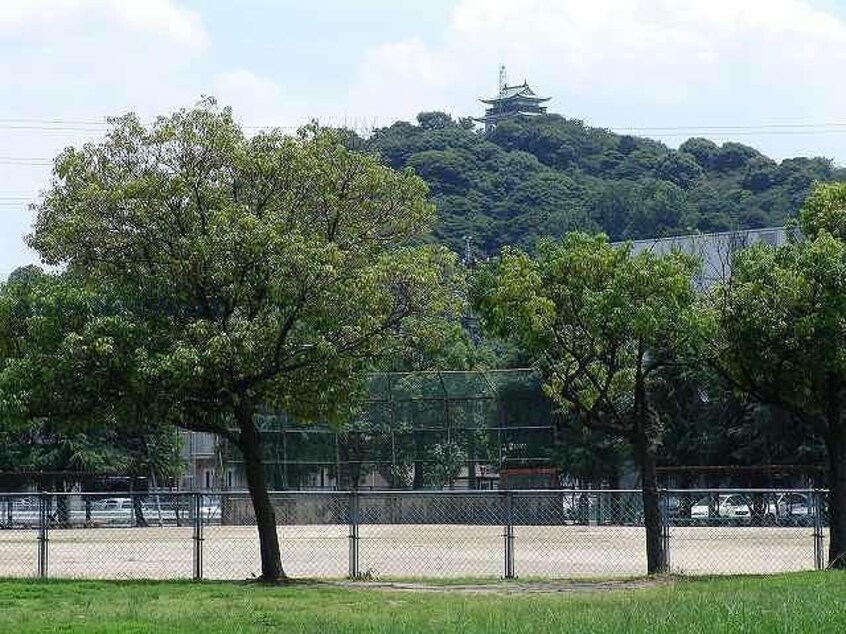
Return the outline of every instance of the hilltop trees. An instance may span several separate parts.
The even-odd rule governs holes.
[[[589,127],[582,122],[555,115],[504,120],[488,135],[462,126],[445,113],[429,112],[418,115],[419,126],[400,122],[377,131],[363,143],[395,168],[413,167],[429,183],[441,220],[434,236],[459,251],[465,235],[471,235],[482,253],[491,257],[508,244],[530,249],[543,237],[561,238],[568,230],[603,231],[613,240],[644,239],[702,231],[707,232],[781,225],[802,205],[814,181],[829,181],[844,176],[824,158],[796,158],[776,163],[749,146],[730,142],[720,145],[702,138],[688,139],[676,151],[654,140]]]
[[[351,404],[361,387],[364,374],[385,351],[438,338],[440,318],[453,313],[455,257],[437,246],[417,246],[435,219],[424,182],[409,172],[397,173],[370,157],[350,150],[342,135],[312,127],[292,138],[273,131],[246,138],[228,111],[207,100],[196,108],[159,119],[148,129],[133,115],[115,119],[105,141],[67,150],[57,158],[52,184],[37,207],[37,218],[30,242],[46,262],[65,266],[85,287],[107,299],[96,306],[100,328],[93,339],[88,322],[71,323],[52,349],[61,358],[69,340],[83,353],[95,355],[105,349],[121,363],[105,377],[105,397],[117,404],[143,397],[155,400],[164,420],[183,427],[223,435],[242,451],[259,534],[263,580],[283,578],[273,505],[267,492],[260,435],[254,417],[263,406],[304,418],[332,418]],[[87,376],[75,377],[84,386]]]
[[[519,250],[508,249],[480,273],[475,288],[475,302],[487,328],[499,337],[516,340],[531,354],[545,379],[545,390],[554,403],[574,414],[585,426],[628,442],[641,472],[648,572],[655,573],[667,570],[660,530],[660,513],[656,464],[663,431],[663,420],[653,401],[653,391],[663,369],[673,364],[680,353],[686,349],[693,332],[695,296],[691,281],[696,262],[678,252],[661,257],[648,251],[635,255],[629,246],[613,247],[606,238],[571,232],[560,242],[542,242],[534,258]]]

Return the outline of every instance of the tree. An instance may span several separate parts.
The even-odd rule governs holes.
[[[182,468],[179,439],[174,428],[160,423],[154,413],[155,401],[148,398],[127,399],[117,408],[108,390],[129,388],[133,381],[125,374],[119,382],[111,379],[127,370],[118,350],[129,348],[124,342],[115,347],[114,342],[130,332],[117,328],[112,315],[106,315],[107,297],[94,294],[75,274],[49,274],[34,266],[14,271],[0,288],[0,400],[6,448],[0,468],[6,471],[47,472],[53,474],[41,480],[41,487],[64,491],[71,471],[74,482],[85,476],[123,474],[133,477],[155,476],[163,480],[175,476]],[[138,424],[140,417],[146,417],[145,424]]]
[[[746,167],[753,160],[761,156],[759,152],[753,148],[736,142],[725,142],[716,153],[714,157],[714,164],[716,169],[723,171],[739,170]]]
[[[449,114],[439,111],[431,111],[429,112],[422,112],[417,115],[417,120],[420,127],[422,128],[431,130],[455,127],[456,123]]]
[[[509,249],[481,273],[475,287],[476,304],[487,328],[501,336],[516,339],[532,354],[545,378],[545,390],[555,403],[576,415],[584,425],[601,432],[610,433],[629,442],[641,473],[648,570],[650,574],[666,571],[666,558],[662,543],[656,460],[661,440],[662,420],[651,399],[651,390],[661,370],[672,362],[689,337],[695,294],[690,280],[696,268],[692,259],[675,252],[662,257],[647,251],[634,255],[629,244],[616,248],[604,237],[571,232],[560,242],[542,242],[534,259],[519,250]]]
[[[67,150],[56,159],[53,182],[41,200],[30,242],[46,262],[65,266],[96,291],[114,299],[105,307],[117,331],[131,332],[121,353],[127,368],[108,379],[121,384],[130,376],[135,384],[115,393],[118,402],[143,394],[160,405],[162,419],[185,428],[221,434],[242,452],[259,535],[263,580],[284,578],[275,520],[262,461],[262,441],[254,418],[258,410],[282,411],[303,420],[339,417],[361,393],[365,375],[377,357],[400,345],[437,335],[439,319],[455,309],[455,256],[436,246],[416,246],[435,220],[425,184],[410,172],[398,173],[381,165],[376,158],[350,150],[336,132],[309,126],[292,138],[274,130],[247,139],[228,110],[207,99],[196,108],[160,118],[148,129],[132,114],[113,120],[105,141]],[[107,345],[120,345],[114,332]]]
[[[800,213],[800,223],[805,238],[780,247],[757,244],[737,254],[729,282],[715,288],[708,300],[710,316],[704,338],[713,360],[737,386],[763,402],[776,405],[790,412],[801,422],[815,428],[824,440],[828,459],[830,542],[829,566],[846,569],[846,369],[846,197],[846,184],[818,186]]]
[[[657,169],[657,176],[662,179],[667,180],[684,189],[690,187],[693,183],[704,175],[704,171],[692,156],[683,152],[672,152],[666,156]]]
[[[719,146],[711,140],[699,137],[695,137],[687,140],[679,146],[678,151],[693,156],[696,161],[703,169],[708,170],[713,168],[719,151]]]

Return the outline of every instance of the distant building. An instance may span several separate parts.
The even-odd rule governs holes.
[[[702,234],[690,234],[664,238],[639,240],[631,242],[634,254],[648,250],[662,256],[676,249],[700,259],[702,267],[693,282],[698,291],[706,291],[718,283],[728,280],[734,255],[738,250],[760,242],[766,243],[772,246],[781,246],[789,240],[789,230],[784,227],[765,228]]]
[[[182,439],[182,457],[185,469],[178,483],[178,488],[182,490],[214,490],[219,489],[226,484],[222,477],[220,442],[216,434],[183,430],[180,432]],[[227,474],[230,482],[232,475]]]
[[[479,99],[483,103],[489,105],[484,116],[475,120],[484,123],[486,132],[492,130],[501,120],[519,116],[536,116],[546,114],[546,106],[540,105],[550,100],[550,97],[540,97],[533,91],[525,81],[520,85],[508,86],[504,66],[500,66],[499,91],[498,96]]]

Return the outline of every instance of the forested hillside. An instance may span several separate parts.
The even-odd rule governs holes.
[[[493,254],[504,244],[533,245],[540,236],[559,236],[572,229],[603,230],[614,240],[646,238],[694,232],[707,232],[781,225],[799,209],[813,182],[846,179],[846,172],[824,158],[793,158],[777,163],[749,146],[731,142],[720,145],[702,138],[687,139],[676,151],[655,140],[617,134],[556,115],[508,120],[486,135],[475,130],[471,119],[455,120],[442,112],[420,113],[416,126],[402,121],[376,131],[365,143],[394,168],[413,167],[429,184],[441,218],[435,237],[460,250],[465,235],[473,235],[475,247],[483,254]]]

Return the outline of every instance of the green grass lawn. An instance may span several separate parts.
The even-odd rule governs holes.
[[[438,593],[321,586],[266,587],[254,584],[165,582],[76,582],[0,581],[0,633],[128,633],[335,632],[452,632],[471,633],[604,632],[626,634],[633,632],[798,632],[846,632],[846,573],[828,572],[765,577],[676,580],[645,589],[551,594],[459,594],[447,587]]]

